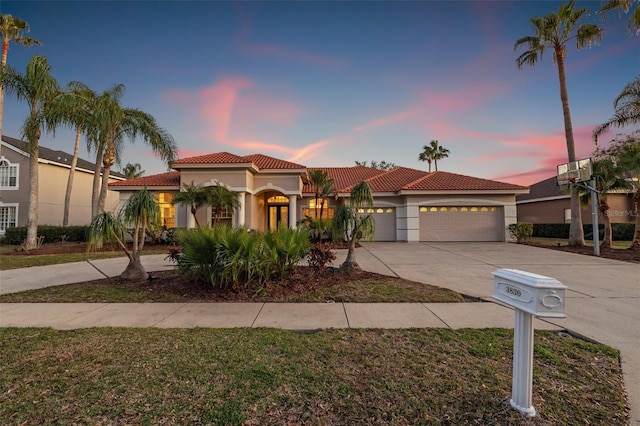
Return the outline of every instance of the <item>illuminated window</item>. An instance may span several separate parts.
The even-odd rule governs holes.
[[[222,224],[230,226],[232,225],[232,212],[225,207],[221,207],[217,208],[212,206],[211,209],[211,225],[218,224],[218,225]]]
[[[478,210],[478,208],[477,207],[473,207],[469,210],[472,212],[477,212]]]
[[[311,198],[308,204],[309,208],[303,208],[302,213],[303,217],[307,217],[316,218],[321,215],[323,219],[332,219],[334,216],[334,208],[329,208],[329,201],[320,197],[316,206],[316,198]]]
[[[461,207],[460,210],[462,212],[468,212],[468,208],[466,207]]]
[[[481,210],[483,212],[487,212],[490,210],[486,207],[482,207]]]
[[[376,213],[383,213],[384,211],[385,210],[381,208],[377,208],[376,211]]]
[[[358,209],[358,213],[364,213],[365,212],[364,209]]]
[[[167,228],[175,228],[175,207],[172,203],[173,199],[173,193],[163,193],[156,193],[155,196],[160,208],[160,212],[163,225]]]
[[[389,208],[384,212],[389,213],[393,213],[393,209],[391,208]]]
[[[18,174],[18,164],[12,164],[7,161],[3,156],[0,160],[0,189],[11,189],[13,190],[18,189],[18,182],[17,178]]]
[[[447,207],[441,207],[440,210],[442,212],[446,212],[448,211]]]
[[[420,207],[420,210],[418,211],[423,212],[428,212],[428,208],[426,207]]]
[[[496,207],[492,207],[491,210],[492,212],[496,212],[497,210],[497,208]]]
[[[367,213],[373,213],[374,211],[374,209],[370,208],[368,210],[367,208]]]
[[[428,210],[432,212],[436,212],[439,210],[435,207],[432,207]]]
[[[269,198],[268,197],[267,203],[272,204],[288,204],[289,202],[289,198],[285,196],[273,196]]]
[[[459,211],[458,210],[458,208],[456,207],[452,207],[450,210],[450,211],[455,212]]]

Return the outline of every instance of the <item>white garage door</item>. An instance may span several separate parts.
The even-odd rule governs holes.
[[[420,241],[504,241],[503,220],[503,211],[501,207],[472,206],[422,206],[419,211]]]
[[[396,241],[396,212],[395,208],[383,208],[377,207],[372,209],[367,209],[365,212],[371,214],[375,221],[375,231],[373,241]]]

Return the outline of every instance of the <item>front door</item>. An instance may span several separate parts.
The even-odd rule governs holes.
[[[285,227],[289,227],[288,205],[270,205],[268,208],[268,228],[272,231],[277,230],[279,226]]]

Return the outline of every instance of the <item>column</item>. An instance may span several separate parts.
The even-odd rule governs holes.
[[[292,195],[290,196],[289,197],[289,226],[292,230],[296,228],[297,216],[297,197],[296,195]]]
[[[191,212],[191,206],[186,206],[186,219],[187,229],[190,229],[195,228],[195,219],[192,213]]]
[[[237,219],[236,223],[237,227],[244,227],[245,225],[245,216],[246,212],[245,207],[245,197],[246,193],[244,192],[238,192],[237,197],[238,202],[237,215]]]

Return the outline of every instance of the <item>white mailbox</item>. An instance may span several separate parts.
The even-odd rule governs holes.
[[[538,317],[565,318],[565,286],[556,279],[532,273],[514,269],[499,269],[493,273],[494,277],[494,298],[511,306]]]

